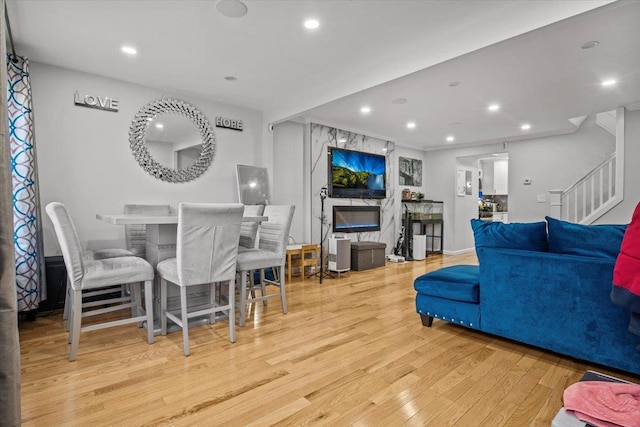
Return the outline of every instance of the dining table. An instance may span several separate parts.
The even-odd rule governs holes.
[[[178,215],[173,214],[167,215],[125,214],[103,214],[97,213],[95,219],[114,225],[125,225],[144,224],[146,228],[146,260],[155,268],[159,262],[176,256],[176,248]],[[208,285],[189,286],[187,300],[187,306],[191,308],[209,304],[210,300]],[[153,299],[154,317],[154,335],[160,335],[160,280],[157,274],[154,283]],[[177,310],[180,306],[180,297],[178,287],[168,287],[167,310]],[[268,216],[243,216],[243,222],[263,222],[268,220]],[[205,323],[207,319],[194,319],[189,322],[189,327]],[[177,326],[169,329],[169,331],[178,330]]]

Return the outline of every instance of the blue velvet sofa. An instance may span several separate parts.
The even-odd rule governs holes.
[[[443,268],[416,278],[413,284],[417,292],[416,307],[424,326],[431,326],[434,318],[514,340],[576,358],[640,375],[640,352],[636,347],[640,342],[640,337],[628,331],[630,312],[611,302],[613,270],[626,225],[578,225],[547,217],[546,222],[505,224],[472,220],[479,266],[463,265]]]

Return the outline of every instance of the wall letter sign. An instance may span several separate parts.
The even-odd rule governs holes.
[[[216,118],[216,127],[228,128],[229,129],[241,131],[243,130],[243,121],[241,120],[237,120],[225,118],[219,116],[217,117]]]
[[[74,94],[74,101],[75,105],[115,112],[119,111],[118,110],[118,100],[113,98],[97,96],[93,95],[85,95],[81,98],[77,90]]]

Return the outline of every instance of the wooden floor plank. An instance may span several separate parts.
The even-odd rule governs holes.
[[[287,286],[289,313],[283,316],[279,301],[251,305],[246,326],[237,328],[237,342],[229,343],[227,322],[223,321],[190,329],[191,356],[183,357],[181,333],[156,337],[155,345],[146,344],[144,330],[131,325],[82,334],[77,361],[68,363],[67,335],[59,312],[39,316],[35,322],[20,320],[23,425],[108,426],[311,425],[439,425],[473,426],[478,425],[549,425],[561,405],[564,388],[578,380],[587,368],[637,382],[638,378],[553,354],[539,349],[437,320],[431,328],[423,327],[415,310],[413,280],[419,275],[444,266],[478,263],[473,253],[454,256],[431,255],[423,261],[391,263],[381,268],[344,274],[339,278],[322,280],[294,278]]]

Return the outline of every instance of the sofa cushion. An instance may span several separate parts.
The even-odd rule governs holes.
[[[474,303],[479,303],[479,267],[472,265],[455,265],[457,266],[444,267],[429,273],[424,274],[415,279],[414,284],[415,290],[420,294],[451,300]]]
[[[536,251],[548,251],[546,223],[542,221],[531,223],[516,223],[488,222],[475,219],[471,219],[471,226],[473,230],[476,250],[479,248],[493,248],[516,249]]]
[[[623,237],[627,226],[625,225],[585,225],[572,223],[547,216],[548,229],[549,251],[555,253],[576,255],[603,258],[615,260],[619,253]]]

